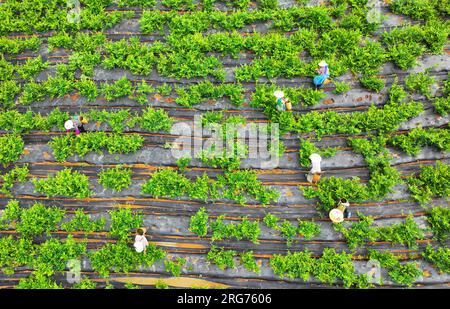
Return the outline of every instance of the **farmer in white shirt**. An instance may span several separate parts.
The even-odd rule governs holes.
[[[148,245],[148,241],[145,235],[146,229],[144,228],[138,228],[136,233],[134,245],[136,252],[140,253],[142,252],[146,253],[146,248]]]

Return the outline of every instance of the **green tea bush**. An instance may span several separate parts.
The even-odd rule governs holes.
[[[53,154],[58,162],[63,162],[70,156],[77,154],[81,157],[83,157],[90,152],[94,151],[101,154],[103,149],[107,149],[109,154],[121,153],[126,154],[135,152],[142,147],[144,139],[141,135],[137,134],[120,135],[115,133],[109,134],[102,132],[87,132],[76,136],[72,135],[68,135],[52,138],[49,144],[53,151]]]
[[[57,230],[58,225],[64,216],[65,212],[59,208],[55,207],[47,207],[40,203],[36,203],[29,208],[23,208],[20,213],[20,219],[16,225],[16,230],[24,236],[26,237],[41,236],[43,233],[48,235],[52,232]]]
[[[79,259],[86,253],[86,244],[75,241],[70,234],[64,242],[54,238],[47,240],[37,247],[37,257],[34,259],[32,264],[34,269],[38,272],[50,276],[56,272],[65,270],[67,266],[68,261],[74,259]]]
[[[0,237],[0,268],[5,274],[10,275],[14,274],[15,268],[23,266],[30,265],[34,258],[35,252],[35,248],[32,243],[31,239],[21,238],[16,239],[12,236],[5,237]]]
[[[29,173],[28,165],[27,164],[23,166],[22,167],[18,166],[15,167],[4,175],[0,175],[0,180],[3,182],[0,188],[0,193],[7,195],[7,196],[11,196],[11,192],[10,191],[14,185],[14,184],[18,182],[25,182]]]
[[[140,213],[133,212],[128,208],[123,208],[116,210],[110,211],[108,212],[111,217],[110,228],[109,234],[114,237],[116,237],[120,240],[126,240],[130,235],[130,230],[138,228],[142,226],[143,220],[143,215]]]
[[[43,179],[39,180],[35,178],[32,181],[35,187],[35,192],[38,192],[44,194],[48,197],[59,196],[73,197],[80,198],[85,198],[91,196],[92,192],[89,188],[89,181],[87,176],[76,171],[74,171],[70,168],[66,168],[53,175],[49,175],[47,179]]]
[[[12,134],[7,134],[0,137],[0,163],[5,167],[11,163],[17,161],[23,153],[24,149],[24,143],[22,138],[20,135]]]
[[[106,219],[102,218],[94,220],[91,219],[90,215],[84,213],[83,209],[76,209],[73,217],[68,221],[61,224],[61,230],[70,232],[81,231],[88,233],[99,231],[103,231],[105,229]]]
[[[423,205],[430,201],[433,197],[440,197],[447,198],[450,194],[450,170],[448,165],[439,161],[438,160],[435,166],[424,166],[419,174],[412,177],[408,178],[408,187],[414,199]]]
[[[430,99],[432,95],[431,92],[431,87],[436,81],[435,77],[430,76],[428,75],[428,71],[424,71],[426,72],[415,73],[408,75],[405,80],[405,84],[407,89],[411,91],[417,92],[423,95],[427,98]]]
[[[198,210],[195,215],[191,216],[190,221],[189,231],[193,233],[198,235],[199,237],[203,237],[207,235],[209,226],[208,223],[209,217],[204,207],[203,207]]]
[[[423,272],[418,267],[416,263],[412,262],[401,264],[398,257],[393,254],[389,252],[384,252],[373,250],[369,250],[369,255],[370,259],[374,259],[380,262],[381,267],[387,268],[389,275],[394,282],[399,284],[404,285],[411,287],[417,278],[422,275]]]
[[[450,209],[442,207],[433,207],[427,214],[427,221],[430,226],[434,236],[434,238],[441,242],[445,242],[449,238],[450,232]]]
[[[224,248],[221,248],[214,245],[212,245],[209,252],[208,253],[206,259],[207,261],[211,261],[218,266],[219,269],[224,270],[227,268],[231,268],[231,269],[235,268],[235,266],[234,257],[237,255],[236,251],[230,250],[224,250]]]
[[[122,272],[127,273],[132,270],[137,270],[141,267],[148,267],[154,264],[155,262],[164,258],[166,253],[152,244],[149,244],[146,249],[146,254],[138,253],[125,242],[120,240],[118,243],[114,244],[109,243],[97,250],[88,253],[89,258],[93,269],[101,276],[105,278],[108,277],[110,272]]]
[[[120,165],[116,167],[104,170],[99,173],[99,183],[106,188],[108,188],[118,192],[124,190],[122,189],[128,188],[131,184],[131,180],[132,170],[124,168]]]
[[[432,146],[442,151],[450,151],[450,132],[448,129],[426,128],[427,129],[419,128],[414,128],[406,134],[401,135],[397,135],[392,138],[390,142],[393,146],[398,147],[404,151],[409,155],[416,156],[422,148],[428,146]]]
[[[253,251],[247,251],[239,254],[241,264],[248,270],[256,273],[260,273],[260,269],[254,258]]]
[[[434,250],[430,243],[422,254],[423,258],[433,264],[438,268],[440,272],[450,273],[450,249],[448,248],[444,248],[440,247]]]

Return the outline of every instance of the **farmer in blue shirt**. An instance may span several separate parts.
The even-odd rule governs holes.
[[[318,70],[317,68],[317,73],[319,73],[319,75],[315,76],[313,80],[314,86],[315,84],[316,89],[320,87],[325,83],[326,85],[327,81],[327,80],[330,75],[328,65],[325,61],[322,61],[318,64],[319,66]]]

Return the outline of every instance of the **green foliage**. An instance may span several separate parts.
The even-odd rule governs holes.
[[[124,189],[130,187],[131,183],[132,170],[124,168],[120,165],[119,165],[114,168],[103,170],[99,173],[99,183],[106,188],[108,188],[118,192]]]
[[[18,267],[28,265],[32,263],[35,252],[35,248],[32,243],[31,239],[21,238],[17,239],[11,236],[5,237],[0,237],[0,268],[5,274],[10,275],[14,274],[14,269]]]
[[[129,246],[123,240],[115,244],[108,243],[103,247],[88,254],[92,267],[100,276],[105,277],[109,276],[110,271],[127,273],[132,270],[136,270],[140,267],[149,267],[155,262],[164,258],[166,253],[152,244],[149,244],[146,249],[146,254],[139,253]]]
[[[247,196],[253,197],[264,205],[268,203],[273,199],[277,199],[279,195],[277,191],[265,188],[257,179],[256,172],[247,170],[243,171],[226,172],[224,175],[218,175],[217,181],[211,179],[205,174],[194,181],[190,180],[183,175],[172,169],[161,169],[154,173],[152,177],[142,187],[142,192],[154,196],[155,198],[162,197],[178,198],[188,194],[190,198],[200,199],[205,201],[209,198],[217,198],[224,197],[236,201],[242,205],[247,201]],[[220,187],[221,193],[217,192]]]
[[[308,167],[312,164],[309,158],[312,153],[317,153],[324,157],[331,157],[335,155],[338,149],[329,147],[330,148],[323,148],[321,149],[315,146],[315,144],[308,139],[300,139],[299,159],[300,165],[304,167]]]
[[[82,278],[80,282],[76,283],[71,287],[74,289],[96,289],[97,285],[97,283],[93,281],[88,278]]]
[[[443,97],[435,98],[433,102],[434,107],[437,113],[438,113],[442,116],[446,116],[449,113],[450,109],[450,98],[449,96],[447,97]]]
[[[385,87],[385,81],[374,76],[362,76],[359,81],[364,88],[375,91],[378,93]]]
[[[2,82],[0,77],[0,108],[5,109],[7,109],[15,106],[15,102],[14,100],[17,94],[19,94],[21,88],[19,84],[18,85],[16,81],[6,81]]]
[[[76,82],[75,86],[79,93],[86,98],[88,102],[94,102],[96,99],[98,95],[98,89],[96,83],[91,79],[85,78],[87,77],[82,77],[81,79]]]
[[[426,248],[422,254],[423,258],[433,264],[438,268],[440,272],[450,273],[450,249],[448,248],[444,248],[440,247],[435,250],[433,248],[429,243]]]
[[[62,219],[65,212],[59,208],[55,207],[47,207],[40,203],[36,203],[29,208],[23,208],[20,213],[20,219],[16,225],[16,230],[24,236],[27,237],[40,236],[44,233],[48,235],[53,231],[57,231],[57,226]]]
[[[18,135],[14,134],[7,134],[0,137],[0,163],[5,167],[11,163],[17,161],[23,153],[24,149],[24,143],[22,137]]]
[[[430,226],[435,238],[441,242],[445,242],[449,238],[450,232],[450,209],[442,207],[434,207],[427,213],[427,221]]]
[[[39,56],[33,59],[28,60],[22,65],[17,68],[17,72],[21,78],[25,79],[26,80],[31,80],[39,73],[48,67],[48,62],[44,62],[43,63],[42,58],[39,54]]]
[[[425,20],[434,19],[440,14],[438,7],[442,1],[430,0],[393,0],[390,5],[390,9],[395,13],[409,16],[416,20]],[[447,3],[442,5],[449,4],[444,1],[442,2]]]
[[[250,222],[247,217],[243,217],[241,223],[237,224],[227,224],[223,223],[224,215],[219,215],[216,220],[210,223],[210,228],[212,232],[212,241],[221,240],[228,238],[234,238],[239,241],[243,239],[252,241],[253,243],[258,244],[259,242],[258,238],[260,234],[259,221]]]
[[[109,234],[114,237],[118,238],[120,240],[126,240],[130,235],[130,230],[138,228],[142,226],[143,220],[143,214],[139,213],[132,212],[130,208],[123,208],[115,210],[108,212],[111,217]]]
[[[429,76],[427,71],[424,72],[414,73],[407,76],[405,80],[405,84],[407,89],[411,91],[417,92],[423,95],[427,98],[430,99],[432,95],[431,92],[431,87],[436,81],[435,77]]]
[[[14,185],[14,184],[18,182],[25,182],[29,173],[28,164],[26,164],[22,166],[23,167],[17,166],[15,167],[11,170],[3,175],[0,175],[0,180],[3,182],[0,188],[0,193],[4,194],[8,196],[12,196],[10,191]]]
[[[64,242],[54,238],[47,240],[37,248],[37,257],[33,261],[33,268],[38,272],[50,276],[56,272],[65,270],[69,260],[80,259],[82,255],[84,255],[86,251],[86,244],[84,243],[76,242],[70,234]]]
[[[277,222],[278,224],[279,218],[274,215],[270,213],[267,213],[263,220],[264,224],[269,228],[274,229],[278,227]]]
[[[419,174],[407,179],[408,187],[414,199],[423,205],[430,201],[434,197],[440,197],[447,198],[450,194],[450,170],[448,165],[439,161],[438,160],[436,166],[424,166]]]
[[[309,221],[304,221],[298,220],[298,224],[297,233],[301,235],[300,236],[306,238],[304,239],[309,240],[316,236],[320,234],[321,230],[319,225],[313,222]]]
[[[398,135],[394,136],[390,141],[393,146],[398,147],[404,151],[409,155],[416,156],[422,148],[428,146],[432,146],[442,151],[450,151],[450,132],[448,129],[426,128],[427,129],[419,128],[414,128],[406,134]]]
[[[160,280],[158,280],[155,284],[155,288],[158,289],[169,289],[169,287],[164,281]]]
[[[111,135],[104,132],[86,132],[78,136],[68,135],[52,138],[49,144],[53,151],[53,154],[58,162],[63,162],[70,156],[77,154],[81,157],[83,157],[90,152],[94,151],[98,153],[102,153],[102,149],[107,149],[109,154],[120,153],[126,154],[135,152],[141,148],[144,140],[142,136],[138,134],[133,134],[121,135],[113,133]]]
[[[95,220],[91,219],[90,215],[84,213],[83,209],[76,209],[73,217],[68,221],[61,224],[61,230],[68,231],[68,232],[81,231],[88,233],[97,231],[101,231],[105,229],[106,219],[104,218],[100,218]]]
[[[272,200],[277,200],[279,197],[279,193],[274,189],[267,188],[262,185],[260,181],[258,181],[256,172],[251,170],[239,170],[222,175],[218,175],[218,183],[223,189],[222,195],[226,198],[238,201],[242,206],[247,200],[246,196],[250,196],[262,203],[263,205],[267,205]]]
[[[143,111],[142,116],[136,116],[129,125],[134,126],[134,122],[138,123],[141,128],[145,130],[153,132],[160,131],[164,132],[168,132],[172,129],[173,120],[164,109],[158,109],[148,108]]]
[[[57,283],[43,274],[39,272],[33,272],[29,277],[20,279],[20,280],[17,286],[18,289],[62,289],[62,286],[57,284]]]
[[[351,251],[355,251],[356,248],[365,244],[366,241],[375,241],[378,235],[376,229],[370,227],[373,222],[373,218],[369,216],[365,216],[359,215],[360,221],[352,224],[350,228],[344,228],[343,224],[335,224],[334,226],[335,230],[341,233],[347,241],[348,246]]]
[[[422,275],[422,271],[419,269],[417,264],[413,262],[402,264],[399,262],[399,258],[393,254],[389,252],[384,252],[373,250],[369,250],[369,255],[370,259],[374,259],[379,261],[381,267],[387,268],[389,275],[393,281],[399,284],[404,285],[411,287],[417,278]]]
[[[181,270],[183,266],[186,263],[186,259],[178,257],[175,261],[171,260],[165,260],[164,263],[166,271],[171,273],[173,277],[179,277],[181,274]]]
[[[350,84],[347,82],[335,82],[335,89],[333,91],[334,94],[340,94],[348,92],[350,89]]]
[[[349,248],[353,251],[367,242],[372,242],[378,240],[387,241],[392,243],[392,245],[397,244],[405,245],[411,248],[417,248],[417,240],[424,239],[424,232],[414,220],[412,216],[408,216],[405,221],[400,223],[382,227],[371,227],[373,221],[373,217],[368,217],[358,214],[360,221],[352,224],[350,228],[345,228],[343,224],[335,224],[334,226],[336,231],[341,232],[345,239],[347,240]]]
[[[242,85],[238,84],[222,84],[218,86],[213,85],[210,81],[206,81],[184,88],[177,88],[176,90],[179,97],[174,101],[178,104],[184,106],[191,107],[196,104],[202,103],[208,99],[217,99],[225,96],[229,97],[232,103],[237,106],[241,106],[244,102],[243,97],[243,89]]]
[[[208,221],[209,217],[204,207],[203,207],[199,209],[199,210],[195,215],[191,216],[190,221],[189,231],[196,234],[200,237],[203,237],[207,235],[208,231]]]
[[[133,88],[131,81],[129,81],[126,77],[122,77],[122,78],[118,80],[114,83],[113,84],[109,84],[105,83],[101,85],[101,92],[104,96],[107,101],[112,101],[118,98],[122,97],[129,96],[132,94]]]
[[[190,163],[191,162],[191,158],[189,157],[182,157],[177,160],[177,165],[180,171],[183,172],[184,172]]]
[[[130,113],[128,109],[123,109],[112,112],[105,110],[90,110],[87,115],[90,120],[101,123],[107,123],[114,132],[115,133],[122,133],[127,125],[126,120],[130,117]]]
[[[317,190],[310,187],[303,187],[303,192],[306,198],[310,199],[313,198],[318,198],[319,202],[317,205],[317,209],[326,211],[328,212],[336,206],[339,199],[344,198],[355,203],[365,201],[368,197],[368,193],[365,186],[360,181],[359,177],[354,177],[351,179],[345,179],[334,177],[328,177],[320,179],[317,185]]]
[[[253,251],[246,251],[239,254],[240,260],[241,262],[247,270],[257,273],[261,272],[260,271],[259,267],[255,260],[254,261]]]
[[[35,187],[35,192],[43,193],[48,197],[60,196],[81,198],[85,198],[91,196],[92,192],[89,188],[89,181],[87,176],[78,172],[79,171],[74,171],[70,168],[65,168],[54,175],[48,175],[47,179],[43,179],[39,180],[35,178],[32,181]]]
[[[22,93],[18,100],[19,103],[26,105],[28,105],[35,102],[40,102],[44,100],[48,93],[44,83],[40,83],[30,82],[25,84],[24,84]]]
[[[336,253],[334,249],[330,248],[325,248],[321,257],[315,260],[309,251],[290,253],[284,256],[276,254],[270,260],[270,264],[274,272],[282,278],[285,276],[289,278],[301,278],[306,282],[312,274],[319,282],[330,284],[335,284],[342,280],[344,287],[348,288],[354,286],[365,288],[369,286],[368,282],[364,283],[358,275],[356,275],[354,266],[352,262],[350,254],[342,253]]]
[[[277,231],[281,232],[281,236],[287,240],[287,246],[290,247],[294,239],[298,234],[308,240],[309,240],[321,233],[320,225],[313,222],[303,221],[298,218],[298,226],[296,227],[290,222],[286,220],[279,224],[280,219],[274,215],[269,213],[264,217],[263,221],[266,226]]]
[[[45,88],[45,93],[47,93],[52,100],[56,98],[59,98],[64,96],[72,91],[74,87],[73,81],[63,77],[58,76],[56,77],[49,77],[43,84]]]
[[[20,53],[27,49],[34,50],[32,51],[37,51],[42,44],[42,40],[38,37],[34,36],[29,38],[21,39],[23,38],[12,38],[4,37],[0,38],[0,52],[12,55]]]
[[[219,269],[223,270],[227,268],[235,268],[234,258],[237,254],[236,251],[232,250],[225,250],[224,248],[220,248],[216,246],[212,245],[209,252],[208,253],[206,259],[207,261],[211,261],[216,264],[219,268]]]
[[[171,169],[161,169],[153,174],[152,178],[147,181],[142,187],[142,193],[149,194],[156,198],[161,197],[169,197],[174,198],[183,196],[187,190],[190,184],[190,181],[182,175],[176,171]]]

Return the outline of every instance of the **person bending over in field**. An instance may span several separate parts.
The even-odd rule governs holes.
[[[75,129],[76,136],[77,135],[86,132],[84,125],[85,124],[88,122],[87,119],[86,119],[81,116],[75,116],[65,122],[64,126],[68,133],[72,132],[73,129]]]
[[[136,252],[140,253],[142,252],[146,253],[146,248],[148,245],[148,241],[145,235],[146,231],[146,229],[144,228],[138,228],[136,233],[134,245]]]
[[[330,74],[329,70],[328,65],[325,61],[321,61],[318,65],[319,65],[319,68],[317,70],[318,75],[314,77],[313,82],[316,88],[316,90],[324,84],[330,83],[329,82],[329,78]]]

